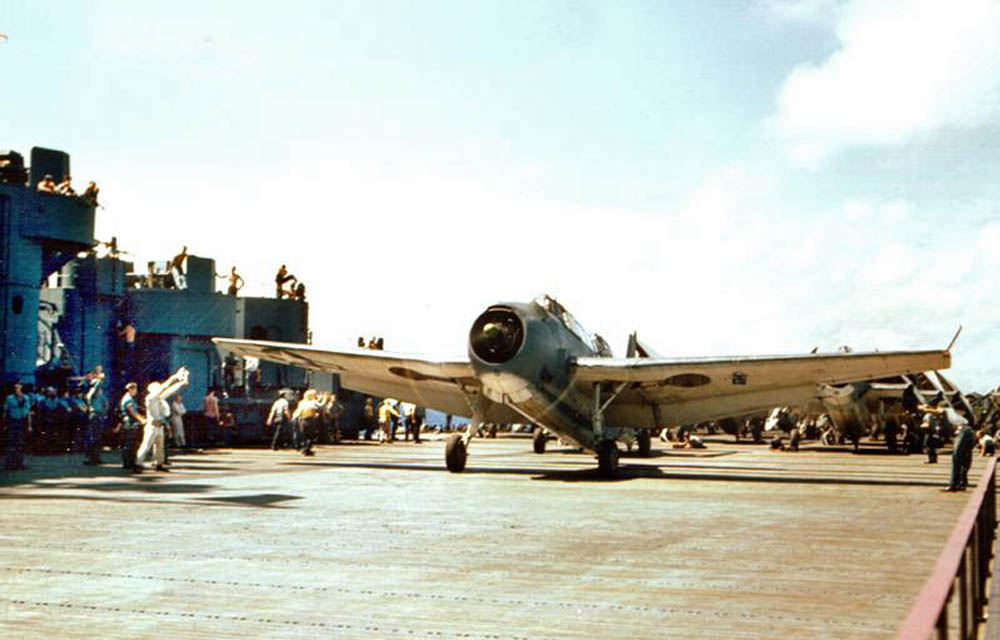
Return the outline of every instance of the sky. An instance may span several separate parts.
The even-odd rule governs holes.
[[[966,390],[986,391],[1000,384],[1000,304],[1000,145],[1000,3],[990,0],[755,0],[694,2],[484,1],[183,2],[161,3],[0,1],[0,145],[28,155],[33,145],[67,150],[78,185],[94,178],[102,188],[96,236],[115,237],[136,262],[168,259],[186,244],[192,254],[214,258],[219,274],[236,265],[250,295],[273,295],[273,275],[281,263],[306,283],[315,345],[351,347],[359,335],[384,337],[390,350],[462,356],[471,322],[488,304],[551,293],[622,356],[630,330],[665,356],[795,354],[811,350],[943,348],[962,324],[949,376]]]

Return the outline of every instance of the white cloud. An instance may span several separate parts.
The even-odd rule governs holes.
[[[783,21],[791,22],[829,24],[835,25],[843,0],[767,0],[764,4],[769,15],[773,16]]]
[[[843,46],[820,64],[800,64],[788,75],[778,97],[778,110],[769,124],[781,138],[792,157],[805,163],[815,162],[842,149],[857,146],[899,144],[944,127],[972,127],[1000,118],[1000,4],[992,0],[969,0],[954,5],[933,0],[880,0],[876,2],[853,0],[843,5],[835,30]]]

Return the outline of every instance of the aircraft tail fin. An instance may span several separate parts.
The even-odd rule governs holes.
[[[645,358],[658,358],[662,356],[653,349],[639,340],[637,336],[637,331],[633,331],[629,336],[628,345],[626,351],[626,358],[632,358],[636,357]]]

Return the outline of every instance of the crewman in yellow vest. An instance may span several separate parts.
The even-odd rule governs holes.
[[[379,422],[381,430],[380,442],[390,442],[394,439],[392,431],[392,417],[399,419],[400,415],[394,406],[396,400],[389,398],[384,399],[379,407]]]

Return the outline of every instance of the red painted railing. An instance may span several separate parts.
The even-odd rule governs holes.
[[[997,520],[996,509],[996,458],[990,458],[982,476],[934,568],[896,637],[901,640],[925,640],[934,636],[941,639],[949,638],[948,610],[957,586],[959,595],[958,622],[959,637],[963,639],[976,638],[981,624],[985,620],[986,588],[996,535]]]

